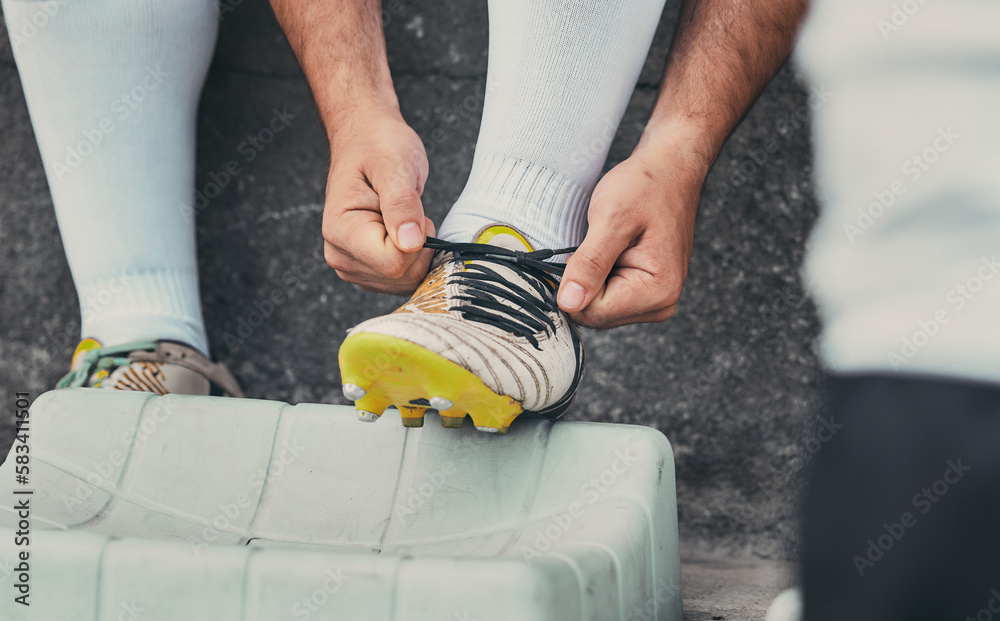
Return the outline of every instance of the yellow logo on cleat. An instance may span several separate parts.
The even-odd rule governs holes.
[[[101,348],[101,343],[95,339],[91,338],[85,338],[78,344],[71,360],[71,369],[75,369],[77,361],[81,355],[88,351],[89,351]]]
[[[521,233],[512,227],[504,225],[496,225],[485,228],[477,237],[475,243],[485,244],[494,243],[492,244],[514,250],[522,250],[516,245],[520,244],[526,252],[534,250],[531,245]]]

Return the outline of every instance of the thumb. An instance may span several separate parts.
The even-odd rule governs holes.
[[[576,312],[586,307],[603,289],[610,273],[619,257],[631,244],[634,234],[630,227],[613,226],[608,222],[592,222],[583,242],[569,259],[559,287],[558,302],[561,309],[567,312]]]
[[[401,251],[410,253],[419,251],[423,246],[427,232],[426,221],[421,200],[422,183],[418,172],[413,168],[402,166],[393,173],[377,176],[371,180],[373,188],[379,197],[380,210],[387,233],[395,246]]]

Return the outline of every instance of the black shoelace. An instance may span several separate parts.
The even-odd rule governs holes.
[[[495,326],[526,339],[537,349],[541,349],[535,335],[541,332],[554,333],[556,324],[550,313],[559,311],[555,300],[558,289],[558,281],[565,269],[565,264],[545,262],[551,257],[575,252],[576,248],[523,252],[486,244],[448,242],[428,236],[425,244],[426,248],[453,253],[453,261],[476,261],[467,265],[465,271],[455,273],[453,277],[461,280],[467,294],[454,298],[468,303],[448,309],[460,312],[465,319]],[[486,263],[513,267],[524,276],[531,289],[509,281]],[[497,282],[504,282],[506,286],[499,286]]]

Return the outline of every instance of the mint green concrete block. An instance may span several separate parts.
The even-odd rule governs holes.
[[[31,538],[29,607],[14,603],[13,598],[21,594],[13,588],[17,574],[13,570],[19,562],[18,552],[24,549],[14,545],[13,537],[4,537],[0,542],[0,558],[4,558],[4,568],[10,559],[11,575],[0,576],[0,590],[5,594],[0,601],[0,619],[15,621],[93,621],[99,609],[100,585],[99,559],[107,542],[105,538],[84,533],[49,530],[40,532]]]
[[[133,618],[145,621],[267,621],[288,619],[381,621],[680,620],[682,616],[673,462],[670,446],[660,432],[645,427],[519,419],[505,436],[481,434],[470,427],[444,430],[430,413],[423,429],[404,429],[393,410],[373,425],[358,422],[351,407],[183,396],[163,397],[88,389],[52,391],[38,398],[31,411],[31,616],[10,597],[0,599],[0,619],[107,621]],[[9,481],[0,510],[0,559],[17,557],[13,458],[0,466],[0,481]]]

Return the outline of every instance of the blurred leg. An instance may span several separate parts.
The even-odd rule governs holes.
[[[1000,456],[1000,327],[1000,123],[996,122],[1000,77],[1000,4],[970,0],[939,3],[896,3],[889,0],[814,0],[798,52],[813,82],[832,94],[815,113],[816,171],[823,213],[812,236],[806,274],[824,320],[823,356],[838,376],[832,414],[844,428],[818,455],[805,515],[805,619],[873,620],[994,618],[1000,611]]]
[[[581,243],[590,198],[645,59],[663,7],[663,0],[624,1],[586,0],[574,3],[563,0],[490,0],[489,69],[482,122],[470,177],[464,190],[443,223],[438,236],[448,241],[471,242],[483,228],[500,222],[520,230],[536,248],[565,247]]]
[[[200,305],[193,219],[195,121],[198,99],[211,57],[218,25],[217,3],[213,0],[74,0],[70,2],[3,0],[5,18],[49,184],[64,246],[80,300],[83,335],[111,345],[142,339],[180,340],[207,354],[208,348]]]
[[[991,607],[982,620],[1000,616],[1000,491],[1000,387],[993,385],[875,375],[841,379],[835,382],[831,416],[839,426],[836,437],[817,454],[805,515],[805,619],[870,621],[965,619]]]

